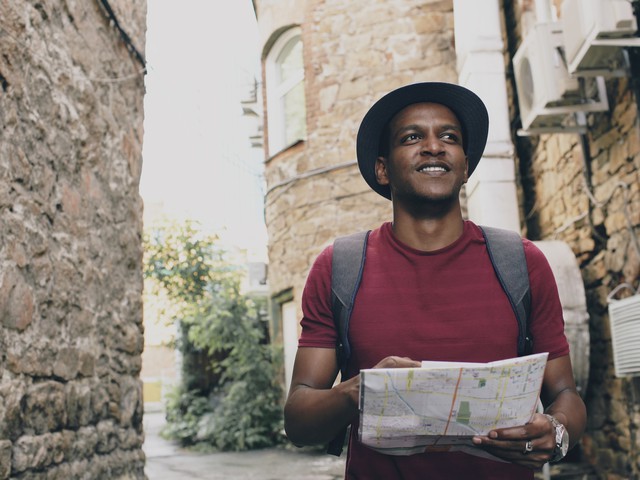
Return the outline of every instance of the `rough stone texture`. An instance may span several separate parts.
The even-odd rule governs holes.
[[[354,141],[358,124],[369,105],[387,91],[402,84],[422,80],[456,81],[452,2],[431,0],[374,2],[334,0],[283,1],[263,0],[256,2],[265,55],[273,39],[286,25],[301,23],[304,46],[308,140],[266,160],[267,187],[266,208],[270,262],[269,281],[274,297],[290,289],[298,304],[308,270],[317,253],[337,235],[375,226],[390,217],[389,203],[369,191],[354,165],[323,171],[355,160]],[[518,145],[518,177],[524,233],[533,240],[562,240],[570,245],[580,265],[586,291],[590,323],[590,374],[585,399],[588,410],[588,425],[579,450],[572,454],[592,464],[605,479],[637,478],[640,474],[640,399],[640,380],[615,378],[606,296],[618,285],[627,281],[637,288],[640,271],[640,131],[636,99],[627,78],[606,80],[610,111],[589,115],[588,152],[585,160],[578,135],[562,134],[525,138],[515,136],[518,115],[513,84],[509,85],[510,110],[514,121],[513,141]],[[510,46],[504,61],[509,64],[526,28],[534,21],[534,1],[500,2],[506,27],[504,38]],[[279,22],[277,8],[283,3],[305,17],[295,23],[289,14]]]
[[[580,263],[586,290],[590,317],[591,359],[589,385],[585,398],[589,414],[588,428],[583,441],[583,450],[585,458],[609,478],[631,478],[640,475],[638,433],[640,426],[640,409],[636,400],[640,386],[634,379],[615,379],[608,312],[607,295],[621,283],[632,283],[637,289],[640,270],[640,248],[638,244],[638,232],[640,228],[640,158],[638,113],[635,101],[626,79],[607,81],[611,107],[609,112],[591,116],[586,164],[591,173],[586,175],[585,158],[576,135],[546,135],[539,138],[528,168],[529,194],[535,199],[536,209],[531,213],[528,225],[530,232],[537,232],[541,239],[561,239],[570,245]]]
[[[131,55],[117,30],[109,22],[99,2],[72,0],[26,1],[0,2],[0,244],[0,479],[144,478],[141,387],[139,375],[142,346],[141,201],[138,192],[141,164],[144,81],[141,64]],[[138,50],[144,52],[146,1],[109,0],[118,19]]]
[[[590,363],[589,384],[585,396],[588,413],[587,430],[581,443],[582,457],[594,466],[605,479],[637,478],[640,473],[640,408],[637,401],[640,385],[634,378],[615,379],[607,297],[614,288],[623,283],[630,283],[637,289],[640,270],[640,245],[638,237],[640,226],[640,130],[636,100],[628,78],[606,80],[610,107],[609,111],[588,116],[587,152],[583,152],[579,135],[543,135],[537,138],[518,139],[525,209],[524,214],[528,236],[534,239],[562,240],[570,245],[580,265],[587,296],[587,305],[590,318]],[[620,298],[629,294],[629,290],[621,292]]]

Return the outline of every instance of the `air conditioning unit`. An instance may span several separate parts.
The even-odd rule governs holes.
[[[591,79],[588,83],[583,79],[570,77],[562,52],[562,24],[559,22],[537,23],[527,36],[513,58],[515,78],[522,125],[526,135],[537,131],[544,133],[551,131],[578,131],[568,129],[568,125],[573,117],[572,113],[583,112],[605,111],[609,108],[603,78]]]
[[[608,295],[608,308],[610,320],[611,337],[615,371],[616,377],[640,376],[640,291],[636,291],[634,295],[620,300],[613,299],[613,295],[622,287],[627,287],[633,291],[633,286],[626,284],[622,284]]]
[[[564,29],[563,40],[569,73],[573,75],[584,76],[615,76],[626,75],[626,62],[623,47],[640,46],[640,38],[636,37],[638,26],[635,18],[630,0],[563,0],[561,12]]]

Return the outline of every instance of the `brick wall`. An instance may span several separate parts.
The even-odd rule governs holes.
[[[640,406],[637,401],[640,384],[637,380],[615,378],[614,372],[609,319],[607,311],[607,295],[619,284],[627,282],[637,286],[640,269],[640,253],[637,249],[640,223],[640,136],[636,104],[626,79],[608,82],[611,111],[590,116],[590,128],[587,137],[588,148],[585,155],[578,135],[544,135],[534,141],[532,157],[525,160],[525,182],[529,204],[534,206],[528,213],[528,229],[542,239],[559,239],[568,243],[577,257],[585,284],[590,322],[591,352],[589,384],[585,398],[588,410],[588,428],[583,441],[584,457],[612,480],[638,477]]]
[[[637,288],[640,271],[640,249],[638,242],[640,219],[640,130],[636,100],[628,78],[606,80],[610,111],[588,115],[588,133],[583,139],[577,134],[559,134],[525,138],[515,136],[519,158],[520,190],[523,200],[523,218],[528,238],[536,240],[562,240],[571,247],[580,266],[586,292],[589,317],[590,351],[589,385],[584,396],[588,414],[588,422],[579,455],[608,480],[636,479],[640,474],[640,438],[637,433],[640,423],[640,382],[634,378],[619,379],[615,377],[609,320],[607,296],[619,284],[629,282]],[[506,16],[512,55],[520,41],[522,12],[510,7]],[[514,111],[514,129],[518,126]]]
[[[99,3],[57,0],[38,2],[17,0],[0,3],[0,217],[0,452],[0,478],[60,479],[79,478],[144,478],[141,385],[139,379],[142,346],[141,201],[138,192],[141,158],[144,83],[140,65],[130,54],[117,31],[110,25]],[[144,50],[146,3],[110,0],[116,14],[138,49]]]

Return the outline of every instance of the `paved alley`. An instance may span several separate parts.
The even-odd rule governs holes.
[[[338,458],[320,453],[304,453],[276,448],[245,452],[211,453],[206,454],[187,451],[160,437],[159,432],[164,422],[164,414],[160,412],[145,412],[144,418],[145,438],[143,449],[146,455],[146,465],[145,472],[149,480],[214,479],[234,480],[239,479],[272,480],[337,480],[343,478],[345,456]]]

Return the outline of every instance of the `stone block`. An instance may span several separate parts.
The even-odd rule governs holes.
[[[22,403],[25,391],[25,386],[20,380],[15,380],[0,387],[0,439],[6,439],[15,440],[22,435],[24,426],[24,421],[22,409]]]
[[[137,379],[130,377],[124,377],[121,382],[121,390],[122,392],[120,406],[120,415],[119,424],[125,427],[128,427],[134,424],[134,418],[141,419],[143,406],[142,397],[142,383]]]
[[[617,400],[613,399],[610,404],[610,419],[616,423],[625,422],[628,416],[627,408],[625,401]]]
[[[334,105],[335,104],[339,87],[338,85],[330,85],[320,90],[318,95],[320,104],[320,110],[323,112],[330,112]]]
[[[622,270],[622,272],[626,282],[631,283],[635,282],[640,276],[640,252],[636,251],[637,245],[634,241],[630,241],[626,254],[626,260]]]
[[[47,433],[43,435],[35,436],[23,436],[14,443],[12,457],[12,469],[16,472],[23,472],[27,470],[40,470],[53,464],[61,463],[64,459],[65,443],[62,433]]]
[[[611,234],[617,233],[626,228],[626,219],[624,213],[621,211],[611,211],[606,217],[604,222],[607,232],[611,232]]]
[[[88,352],[80,351],[79,354],[79,364],[80,362],[79,370],[79,374],[85,377],[92,377],[95,372],[95,358],[93,354]]]
[[[640,153],[640,131],[636,128],[631,128],[626,140],[627,141],[628,149],[629,154],[631,158],[638,156]]]
[[[75,429],[88,425],[91,421],[93,417],[93,413],[91,409],[91,397],[92,393],[89,385],[71,382],[65,386],[67,421],[67,427]]]
[[[55,356],[54,345],[47,345],[43,342],[34,341],[31,345],[27,345],[21,342],[10,346],[7,350],[6,355],[7,362],[6,365],[9,370],[16,374],[25,374],[36,377],[47,377],[51,376]]]
[[[118,446],[118,438],[117,431],[112,421],[100,421],[96,428],[97,438],[96,451],[101,454],[105,454],[114,451]]]
[[[607,167],[607,172],[611,175],[615,174],[623,168],[627,164],[630,157],[629,154],[629,144],[622,139],[620,139],[612,145],[609,151],[609,161]]]
[[[23,415],[25,430],[36,434],[40,434],[61,429],[67,422],[65,395],[63,384],[53,381],[46,381],[29,386],[24,398],[23,409]]]
[[[53,366],[53,375],[64,380],[70,380],[75,378],[78,374],[80,366],[80,352],[75,348],[64,347],[60,349],[57,354],[55,362]]]
[[[12,442],[8,440],[0,440],[0,480],[9,479],[11,473],[12,455]]]
[[[448,13],[436,12],[430,12],[429,14],[416,17],[413,18],[414,29],[416,33],[420,35],[437,32],[447,31],[451,31],[453,26],[453,17],[452,12]]]
[[[637,110],[634,102],[621,102],[614,107],[613,119],[616,124],[620,125],[620,129],[621,133],[625,133],[630,130],[631,130],[637,120]]]
[[[79,459],[82,458],[88,458],[95,454],[97,450],[98,438],[96,427],[92,426],[82,427],[75,432],[76,433],[71,446],[71,458]]]
[[[9,266],[4,266],[0,281],[0,324],[6,327],[20,331],[25,330],[31,323],[33,319],[35,308],[35,302],[32,288],[28,285],[23,277],[18,270]]]

